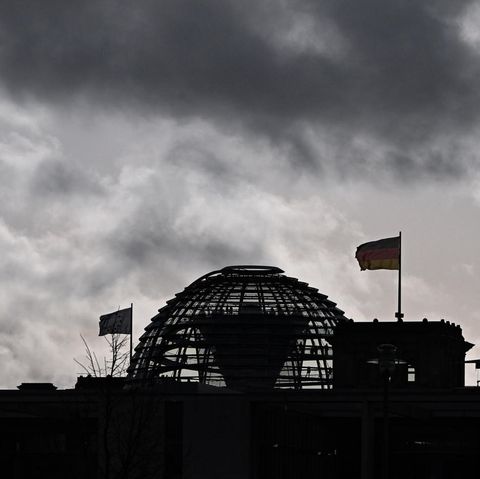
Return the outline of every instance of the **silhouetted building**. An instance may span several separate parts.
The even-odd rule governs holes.
[[[382,344],[394,344],[398,349],[397,356],[403,360],[403,364],[398,364],[391,380],[392,387],[434,389],[463,387],[465,382],[465,354],[473,345],[464,340],[460,326],[443,321],[430,322],[425,319],[420,322],[380,322],[376,319],[372,322],[344,322],[337,327],[333,341],[334,361],[334,387],[349,387],[353,388],[379,386],[378,368],[374,368],[368,361],[378,355],[377,347]]]
[[[332,384],[332,349],[328,341],[336,325],[347,320],[340,309],[325,296],[307,284],[286,276],[280,268],[261,266],[231,266],[202,276],[168,302],[152,320],[139,340],[129,373],[129,380],[142,384],[151,384],[162,377],[171,377],[178,381],[193,381],[240,390],[283,388],[301,389],[307,387],[330,388]]]
[[[74,390],[58,390],[50,384],[23,384],[16,390],[0,391],[1,460],[5,478],[95,478],[242,479],[381,478],[383,457],[387,451],[389,478],[446,478],[467,476],[475,468],[480,447],[480,388],[464,386],[464,355],[472,345],[464,340],[460,327],[444,321],[358,322],[347,320],[337,306],[318,291],[272,267],[234,266],[205,275],[168,302],[145,329],[127,378],[79,378]],[[383,446],[388,433],[388,449]]]

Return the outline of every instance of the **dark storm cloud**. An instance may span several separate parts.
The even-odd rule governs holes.
[[[119,2],[104,2],[68,4],[64,2],[45,2],[40,8],[37,4],[15,3],[2,11],[2,78],[12,90],[22,93],[32,92],[42,97],[64,100],[83,93],[100,96],[108,102],[138,101],[144,104],[164,107],[173,114],[205,115],[231,113],[231,108],[274,116],[302,115],[316,109],[312,103],[314,95],[325,110],[338,99],[329,86],[341,84],[345,76],[340,68],[333,68],[328,60],[307,55],[285,61],[274,51],[270,45],[250,28],[248,15],[240,15],[240,11],[228,2],[219,1],[201,2],[145,2],[130,4]]]
[[[145,1],[135,2],[105,1],[100,2],[28,1],[2,2],[0,9],[0,67],[3,84],[13,95],[57,102],[69,102],[79,98],[101,103],[107,107],[135,107],[146,112],[177,117],[203,117],[223,125],[244,125],[250,131],[284,142],[301,161],[311,163],[313,153],[298,124],[323,125],[357,134],[372,135],[390,143],[393,149],[401,151],[405,144],[423,144],[450,130],[463,131],[476,123],[479,103],[477,85],[478,59],[460,38],[456,17],[472,2],[466,0],[449,3],[438,1],[333,0],[324,2],[230,2],[225,0],[193,1]],[[302,12],[321,31],[325,22],[337,30],[337,40],[325,38],[325,49],[287,48],[279,41],[278,30],[297,12]],[[403,175],[404,169],[428,171],[413,153],[407,161],[386,160],[384,165]],[[449,174],[449,168],[436,168],[437,173]],[[343,44],[336,51],[334,42]],[[460,162],[453,170],[464,167]]]

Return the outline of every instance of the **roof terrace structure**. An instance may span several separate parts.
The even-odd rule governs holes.
[[[332,341],[334,352],[334,388],[380,388],[382,379],[378,372],[379,368],[372,365],[372,359],[379,355],[378,349],[379,345],[394,345],[397,349],[397,359],[402,361],[395,366],[396,370],[391,379],[391,387],[399,389],[417,389],[433,390],[465,387],[465,354],[474,346],[463,338],[461,327],[448,321],[428,321],[425,317],[422,321],[401,321],[345,322],[336,329]]]

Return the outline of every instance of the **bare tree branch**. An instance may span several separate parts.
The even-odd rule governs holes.
[[[124,336],[119,334],[113,334],[108,337],[104,337],[108,345],[109,353],[108,357],[104,356],[101,364],[95,351],[92,351],[84,337],[80,335],[85,347],[85,361],[83,362],[74,358],[74,361],[88,374],[95,377],[104,377],[108,376],[117,377],[125,375],[128,366],[129,352],[126,347],[128,344],[128,336]]]

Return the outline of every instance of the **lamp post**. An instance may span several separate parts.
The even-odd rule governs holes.
[[[383,439],[382,462],[382,479],[388,479],[389,475],[389,386],[392,376],[395,371],[397,365],[406,363],[405,361],[397,358],[397,354],[398,348],[391,344],[382,344],[377,347],[378,354],[378,358],[366,361],[369,363],[378,365],[383,381]]]

